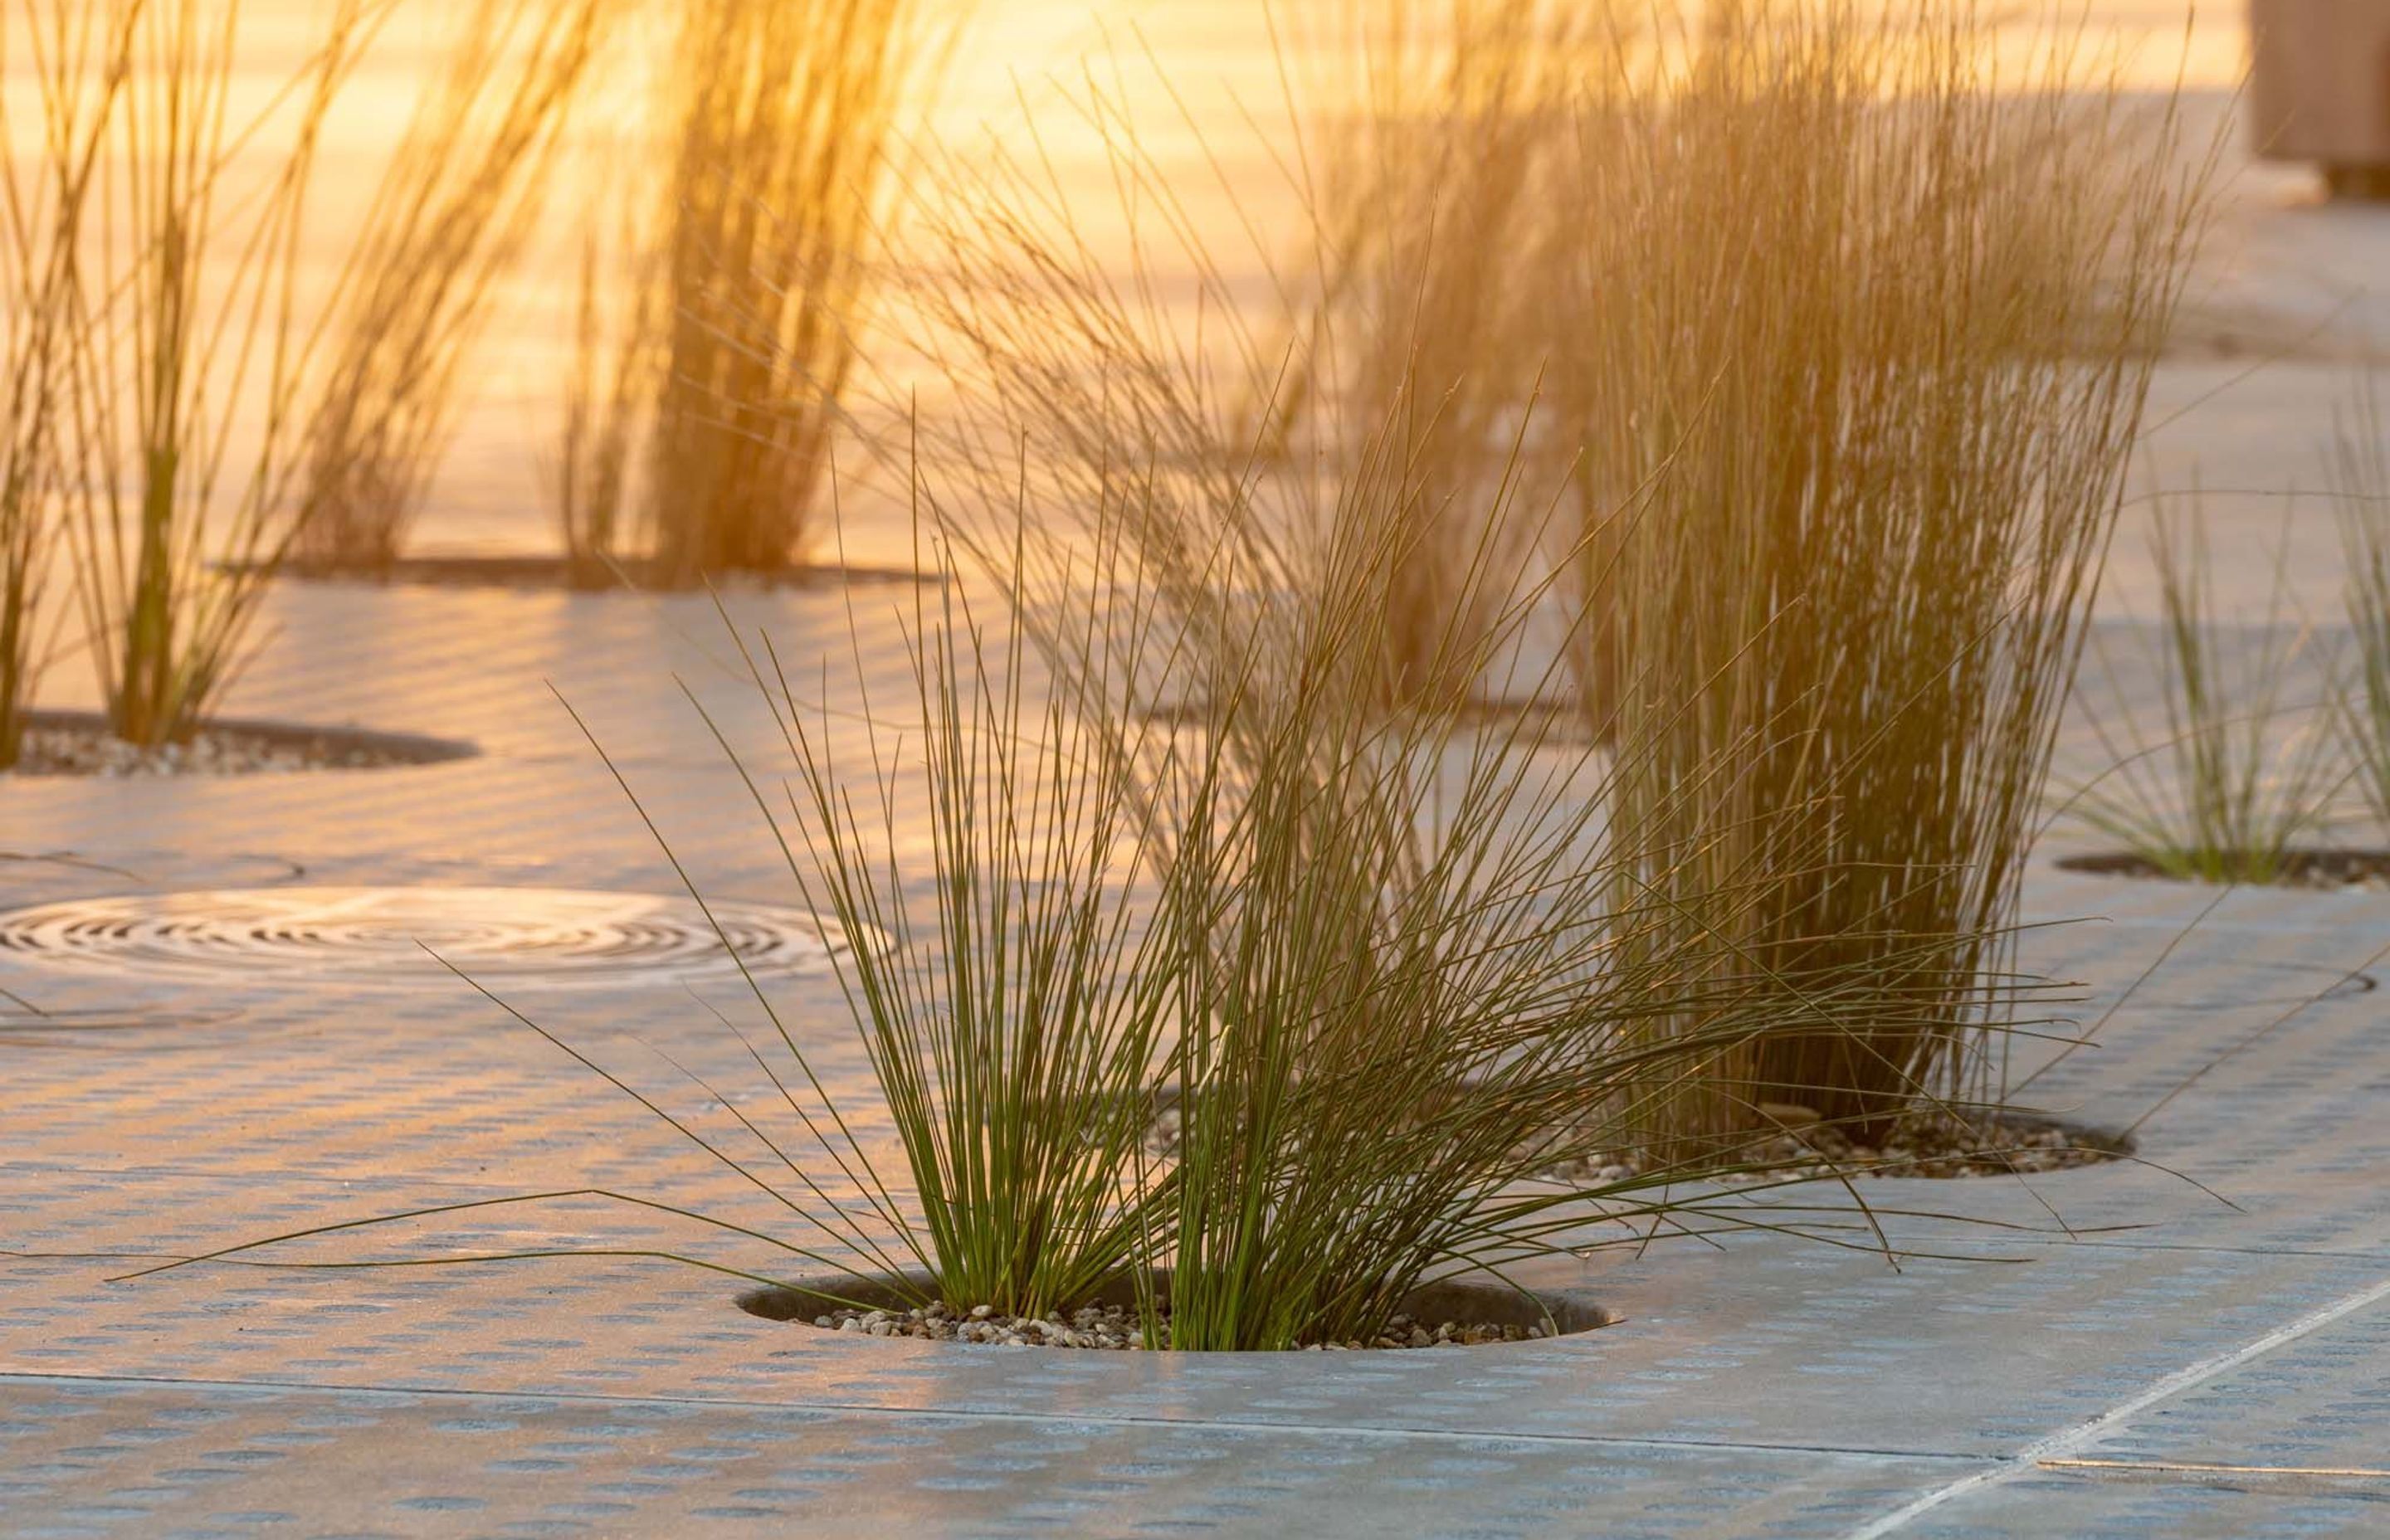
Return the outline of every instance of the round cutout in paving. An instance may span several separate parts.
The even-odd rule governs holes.
[[[90,712],[36,711],[27,714],[21,759],[6,775],[20,777],[83,776],[111,777],[214,776],[280,773],[392,769],[441,764],[477,756],[481,751],[471,742],[417,734],[272,721],[214,718],[202,725],[189,741],[143,750],[118,739],[105,716]]]
[[[2390,851],[2356,849],[2313,849],[2289,851],[2281,857],[2279,878],[2266,886],[2322,891],[2390,892]],[[2140,854],[2127,851],[2063,856],[2055,863],[2059,869],[2078,874],[2138,879],[2191,883],[2204,879],[2178,874]]]
[[[557,553],[456,553],[402,557],[378,569],[365,570],[296,560],[278,562],[272,574],[277,578],[316,583],[346,583],[386,586],[393,584],[475,588],[550,589],[592,594],[703,593],[702,589],[645,558],[626,558],[591,565]],[[937,585],[945,580],[941,572],[897,566],[828,562],[787,567],[777,571],[716,574],[710,583],[727,591],[829,590],[869,585]]]
[[[968,1345],[982,1341],[1074,1349],[1124,1349],[1136,1330],[1138,1292],[1127,1277],[1112,1280],[1067,1320],[1034,1321],[990,1315],[923,1316],[911,1307],[937,1294],[926,1275],[907,1274],[902,1280],[830,1277],[749,1290],[736,1296],[738,1307],[752,1316],[821,1328],[825,1320],[841,1333]],[[1543,1341],[1613,1326],[1624,1319],[1578,1289],[1523,1290],[1510,1286],[1446,1279],[1407,1293],[1396,1307],[1402,1328],[1373,1342],[1335,1345],[1391,1349],[1492,1346]],[[1167,1268],[1152,1273],[1150,1289],[1166,1311],[1171,1282]]]
[[[509,989],[739,981],[742,968],[761,977],[825,973],[842,941],[799,911],[754,905],[713,904],[713,920],[690,899],[559,888],[427,887],[289,887],[139,895],[56,903],[0,914],[0,956],[60,969],[193,982],[423,988],[428,982],[463,988],[442,960],[500,994]]]

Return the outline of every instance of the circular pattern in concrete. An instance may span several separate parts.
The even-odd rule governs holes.
[[[842,941],[799,911],[753,905],[713,904],[708,913],[686,898],[561,888],[424,887],[294,887],[199,892],[75,900],[0,913],[0,956],[65,969],[208,982],[420,986],[428,980],[455,981],[448,965],[495,990],[653,982],[675,984],[739,978],[741,966],[759,975],[823,973]]]

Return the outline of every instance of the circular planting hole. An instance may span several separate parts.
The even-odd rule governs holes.
[[[2302,850],[2288,853],[2280,863],[2280,873],[2268,886],[2330,892],[2357,891],[2390,893],[2390,850]],[[2054,863],[2062,870],[2080,874],[2146,880],[2201,882],[2206,879],[2172,870],[2140,854],[2122,852],[2067,856]]]
[[[28,714],[20,759],[9,774],[35,776],[226,776],[321,770],[382,769],[438,764],[472,757],[481,751],[469,742],[418,735],[263,721],[218,719],[202,727],[189,742],[142,750],[115,737],[102,714],[37,711]]]
[[[1910,1116],[1876,1142],[1862,1141],[1851,1127],[1820,1121],[1805,1108],[1763,1103],[1775,1126],[1754,1132],[1705,1164],[1717,1170],[1709,1179],[1728,1185],[1771,1184],[1805,1178],[1892,1177],[1943,1179],[2046,1174],[2109,1162],[2134,1155],[2137,1144],[2128,1135],[2025,1114]],[[1555,1166],[1544,1174],[1555,1181],[1588,1184],[1625,1181],[1644,1174],[1633,1154],[1590,1157]],[[1685,1179],[1703,1178],[1701,1164],[1681,1169]]]
[[[92,898],[0,913],[0,956],[60,969],[189,981],[420,988],[430,980],[458,985],[446,964],[495,990],[739,981],[748,972],[786,976],[826,972],[842,940],[797,911],[752,905],[713,904],[712,922],[692,900],[654,895],[558,889],[428,887],[290,887]]]
[[[620,558],[601,564],[579,562],[560,554],[455,554],[405,557],[374,570],[287,559],[276,566],[275,576],[305,582],[570,591],[596,594],[704,593],[645,558]],[[814,562],[771,571],[716,574],[713,586],[725,591],[830,591],[851,586],[941,584],[943,574],[906,567]]]
[[[955,1314],[917,1303],[934,1294],[926,1277],[909,1275],[903,1285],[885,1280],[816,1279],[740,1293],[735,1303],[751,1315],[846,1335],[932,1341],[951,1344],[1124,1350],[1142,1347],[1137,1290],[1129,1279],[1117,1280],[1079,1309],[1037,1321],[1001,1315],[984,1308]],[[1387,1331],[1376,1340],[1301,1344],[1322,1350],[1471,1347],[1550,1340],[1614,1325],[1622,1318],[1575,1290],[1523,1292],[1504,1285],[1441,1282],[1416,1290],[1404,1297]],[[1153,1290],[1167,1311],[1169,1274],[1154,1276]]]

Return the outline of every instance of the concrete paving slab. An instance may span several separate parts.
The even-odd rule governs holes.
[[[558,1398],[306,1392],[56,1380],[0,1383],[0,1523],[24,1536],[255,1534],[546,1535],[648,1534],[767,1534],[1140,1535],[1240,1532],[1262,1521],[1289,1534],[1327,1534],[1352,1529],[1368,1493],[1367,1529],[1384,1534],[1500,1537],[1598,1532],[1610,1535],[1826,1536],[1950,1466],[1941,1460],[1457,1436],[1377,1435],[1343,1429],[1172,1426],[1090,1418],[853,1412],[693,1405],[654,1398]]]
[[[2145,1166],[2108,1165],[2035,1179],[1871,1185],[1901,1268],[1870,1252],[1848,1200],[1825,1190],[1770,1199],[1853,1247],[1752,1232],[1539,1267],[1624,1311],[1622,1325],[1553,1344],[1372,1355],[1110,1356],[845,1341],[738,1313],[731,1279],[624,1255],[466,1267],[196,1269],[112,1285],[111,1271],[286,1228],[532,1190],[601,1187],[782,1226],[767,1200],[469,992],[74,974],[0,956],[0,985],[59,1015],[0,1030],[0,1530],[11,1534],[684,1533],[1576,1534],[2370,1534],[2390,1524],[2370,1479],[2188,1468],[2370,1469],[2390,1376],[2390,1305],[2363,1304],[2390,1277],[2390,901],[2375,894],[2236,893],[2077,876],[2051,863],[2096,843],[2062,826],[2027,886],[2027,965],[2085,984],[2084,1021],[2131,995],[2028,1099],[2092,1126],[2138,1128]],[[268,602],[275,644],[230,702],[237,713],[470,737],[484,757],[425,769],[210,781],[0,783],[0,853],[1,894],[11,905],[108,893],[318,883],[531,884],[673,892],[675,879],[546,685],[580,707],[711,893],[788,903],[779,859],[674,678],[686,679],[744,750],[772,745],[706,598],[283,584]],[[2340,572],[2330,509],[2279,494],[2317,481],[2315,449],[2371,347],[2390,214],[2306,208],[2298,173],[2259,171],[2235,191],[2204,302],[2219,324],[2160,368],[2151,448],[2133,492],[2209,485],[2229,601],[2261,600],[2285,520],[2293,592],[2329,632]],[[598,1198],[449,1215],[290,1249],[264,1261],[416,1260],[478,1249],[675,1250],[752,1271],[793,1271],[787,1254]],[[703,1005],[660,978],[542,1002],[541,1020],[677,1108],[708,1103],[655,1049],[743,1094],[752,1065]],[[888,716],[906,715],[898,592],[837,593],[734,594],[728,604],[851,712],[854,652]],[[772,995],[829,1083],[867,1109],[866,1072],[834,989],[790,979]],[[2149,576],[2128,520],[2102,624],[2124,654]],[[2097,756],[2088,693],[2065,732],[2066,754]],[[754,1002],[705,985],[706,1001],[755,1027]],[[860,1111],[863,1138],[888,1151],[885,1118]],[[2018,1045],[2020,1072],[2057,1046]]]
[[[1987,1540],[1994,1536],[2062,1534],[2077,1540],[2324,1540],[2379,1536],[2390,1524],[2390,1494],[2356,1486],[2336,1490],[2251,1480],[2085,1476],[2047,1472],[1959,1500],[1900,1532],[1921,1540]]]

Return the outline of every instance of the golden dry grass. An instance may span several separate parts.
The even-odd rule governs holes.
[[[68,412],[77,314],[74,303],[92,186],[131,63],[135,13],[130,8],[60,2],[26,4],[17,14],[0,14],[0,71],[29,83],[42,153],[26,162],[13,152],[0,159],[0,771],[17,763],[38,678],[52,653],[58,624],[44,602],[63,533],[60,507],[70,455]],[[0,105],[0,144],[18,145],[24,97],[14,91]],[[23,49],[22,72],[8,49],[13,43]]]
[[[659,109],[669,129],[656,204],[625,242],[627,272],[609,275],[593,263],[584,274],[578,358],[555,478],[568,547],[585,572],[636,564],[652,582],[683,586],[722,571],[776,571],[810,560],[822,532],[819,500],[850,376],[871,317],[900,118],[932,89],[952,32],[914,0],[835,0],[806,7],[757,0],[692,0],[681,12]]]
[[[1888,1026],[1819,1032],[1720,1067],[1713,1105],[1682,1110],[1688,1129],[1737,1121],[1755,1100],[1804,1103],[1834,1119],[1877,1122],[1921,1097],[1997,1096],[1997,1075],[1971,1029],[1985,982],[2007,976],[2019,883],[2152,368],[2201,222],[2208,158],[2185,153],[2170,103],[2137,116],[2058,28],[2028,66],[1995,75],[1981,16],[1960,0],[1874,22],[1843,4],[1741,6],[1605,79],[1582,103],[1568,215],[1552,225],[1551,289],[1562,315],[1549,391],[1567,441],[1582,455],[1582,686],[1590,713],[1651,754],[1614,814],[1643,848],[1684,852],[1664,879],[1688,913],[1861,1024],[1881,1008]],[[1757,849],[1799,879],[1758,905],[1721,914],[1707,863],[1740,870]]]
[[[355,278],[341,300],[325,367],[311,387],[303,479],[297,492],[295,557],[318,570],[378,572],[398,558],[461,404],[459,380],[488,314],[496,280],[517,258],[545,210],[563,134],[605,31],[630,9],[626,0],[475,0],[454,23],[454,34],[385,172],[347,259]]]
[[[101,147],[86,222],[90,246],[65,302],[73,349],[66,535],[87,654],[99,679],[115,732],[145,747],[185,738],[196,728],[248,657],[258,603],[291,537],[289,497],[303,439],[302,393],[320,326],[302,314],[302,222],[325,118],[388,9],[374,0],[340,0],[328,9],[309,58],[255,113],[233,109],[245,32],[240,0],[106,0],[129,31],[127,80]],[[235,176],[237,149],[253,169]]]

